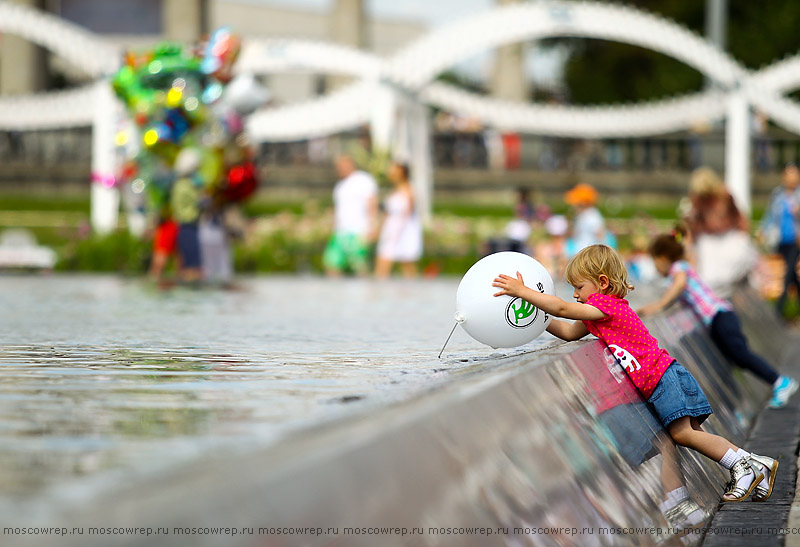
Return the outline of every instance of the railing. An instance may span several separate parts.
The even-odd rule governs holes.
[[[497,133],[492,131],[474,132],[435,132],[433,139],[433,159],[435,169],[488,169],[501,172],[512,172],[516,170],[586,172],[661,171],[684,173],[702,165],[708,165],[722,173],[724,165],[724,135],[715,133],[704,135],[691,134],[635,139],[586,140]],[[91,128],[20,132],[0,132],[0,181],[13,182],[21,167],[40,168],[65,165],[88,167],[91,160]],[[364,134],[354,132],[325,138],[283,143],[264,143],[258,148],[261,166],[329,166],[337,153],[362,146],[369,141]],[[800,137],[778,132],[753,138],[751,165],[756,173],[767,174],[779,172],[786,161],[800,159]],[[58,179],[60,171],[49,170],[41,175]]]
[[[526,169],[545,171],[565,170],[574,172],[593,171],[652,171],[656,170],[688,172],[703,165],[711,166],[720,172],[724,171],[724,134],[699,135],[693,134],[635,139],[606,139],[598,140],[555,138],[524,135],[501,135],[491,131],[481,132],[440,132],[433,135],[433,167],[511,170]],[[260,147],[261,162],[268,165],[320,165],[329,163],[336,150],[344,150],[365,140],[357,134],[346,134],[330,138],[286,143],[265,143]],[[779,172],[786,161],[800,159],[800,138],[782,133],[753,138],[751,165],[757,173]]]
[[[92,133],[90,128],[73,129],[62,130],[32,131],[23,132],[13,131],[0,132],[0,162],[30,163],[39,165],[56,164],[62,162],[90,162],[92,147],[91,141]]]

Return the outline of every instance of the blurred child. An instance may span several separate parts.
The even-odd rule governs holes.
[[[528,243],[532,230],[532,223],[534,219],[535,212],[530,202],[528,189],[523,188],[517,189],[516,202],[514,206],[514,218],[507,223],[504,232],[504,236],[491,238],[487,243],[487,254],[504,251],[513,251],[527,254],[531,254],[531,250]]]
[[[566,266],[566,237],[569,227],[567,219],[562,215],[552,215],[543,223],[548,236],[548,241],[538,244],[535,256],[545,267],[553,277],[560,277],[563,273]]]
[[[178,224],[172,219],[168,208],[165,208],[159,215],[153,237],[153,246],[152,255],[149,272],[151,279],[158,283],[164,282],[164,272],[170,258],[176,256],[177,250]]]
[[[628,276],[622,258],[608,245],[596,244],[581,250],[566,266],[566,279],[574,288],[575,303],[569,303],[556,296],[542,293],[525,286],[522,276],[517,272],[515,278],[501,273],[492,284],[501,289],[495,296],[506,295],[522,298],[552,316],[577,320],[572,323],[553,319],[546,330],[564,340],[577,340],[590,333],[601,339],[613,353],[676,444],[690,448],[717,462],[730,471],[731,480],[726,486],[722,501],[731,502],[743,501],[754,492],[753,501],[764,501],[771,495],[779,462],[771,458],[749,453],[722,437],[704,431],[700,425],[713,411],[705,395],[694,377],[666,351],[662,349],[624,298],[633,287],[628,281]]]
[[[517,190],[516,201],[514,208],[514,218],[506,225],[505,234],[511,244],[511,250],[530,254],[528,247],[528,240],[532,231],[531,227],[534,217],[534,210],[530,203],[529,192],[526,188],[521,188]]]
[[[650,253],[660,275],[671,278],[672,284],[659,300],[640,309],[638,314],[647,315],[660,311],[679,299],[690,307],[710,332],[710,336],[722,354],[735,364],[752,372],[773,387],[773,394],[768,406],[775,408],[779,408],[785,405],[790,397],[798,388],[798,383],[790,377],[782,376],[762,358],[751,351],[742,332],[738,318],[730,303],[718,297],[702,280],[684,257],[683,230],[678,228],[674,233],[661,235],[654,239],[650,246]]]
[[[637,234],[633,233],[631,237],[631,243],[632,249],[627,261],[628,270],[633,281],[640,282],[649,282],[653,281],[659,276],[652,259],[648,251],[648,237],[644,234]]]
[[[602,215],[596,206],[598,199],[597,190],[589,184],[581,183],[564,194],[564,201],[574,209],[576,213],[574,218],[572,236],[567,243],[567,255],[571,257],[584,248],[590,245],[600,243],[610,243],[608,232]]]

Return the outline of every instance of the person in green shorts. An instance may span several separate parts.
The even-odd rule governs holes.
[[[333,192],[334,210],[334,232],[323,254],[323,264],[328,276],[338,276],[348,271],[364,276],[369,274],[369,259],[370,245],[375,237],[377,212],[378,185],[370,174],[358,169],[352,158],[348,156],[340,156],[336,161],[337,174],[342,178],[336,185]]]
[[[323,257],[323,262],[328,272],[333,275],[349,270],[361,275],[366,273],[369,268],[369,257],[370,251],[368,242],[357,235],[353,233],[334,233],[325,249]]]

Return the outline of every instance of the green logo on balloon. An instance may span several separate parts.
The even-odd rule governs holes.
[[[536,319],[538,315],[538,309],[532,304],[518,297],[510,301],[506,309],[506,320],[509,325],[514,328],[525,328],[531,325]]]

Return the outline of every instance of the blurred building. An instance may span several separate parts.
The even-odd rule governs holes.
[[[276,6],[250,0],[210,1],[210,19],[212,28],[224,25],[230,25],[245,38],[268,37],[273,38],[282,37],[339,43],[373,52],[380,56],[389,56],[429,31],[427,25],[420,21],[367,17],[364,11],[364,0],[330,0],[331,8],[328,12],[296,9]],[[342,78],[331,78],[321,75],[272,75],[265,81],[276,102],[292,102],[320,94],[342,82]]]
[[[208,0],[8,0],[14,3],[36,8],[63,18],[102,36],[112,42],[133,47],[149,44],[161,39],[194,41],[207,26]],[[81,82],[82,76],[57,57],[21,38],[11,35],[3,35],[0,44],[0,94],[13,95],[64,87]]]
[[[528,100],[530,91],[525,72],[525,55],[523,43],[503,45],[497,50],[490,85],[492,95],[503,100],[524,102]],[[498,7],[507,5],[518,4],[521,0],[495,0]]]
[[[322,41],[334,41],[374,52],[379,55],[389,55],[427,31],[426,25],[420,21],[373,18],[366,17],[362,0],[331,0],[330,11],[315,11],[276,6],[264,1],[252,0],[8,0],[13,2],[37,8],[61,17],[126,48],[145,48],[161,40],[174,40],[190,43],[219,26],[228,25],[245,38],[298,38]],[[82,82],[82,76],[57,57],[18,37],[8,35],[0,39],[0,95],[21,94],[69,86]],[[342,82],[319,75],[275,75],[266,81],[276,102],[291,102],[312,97]]]

